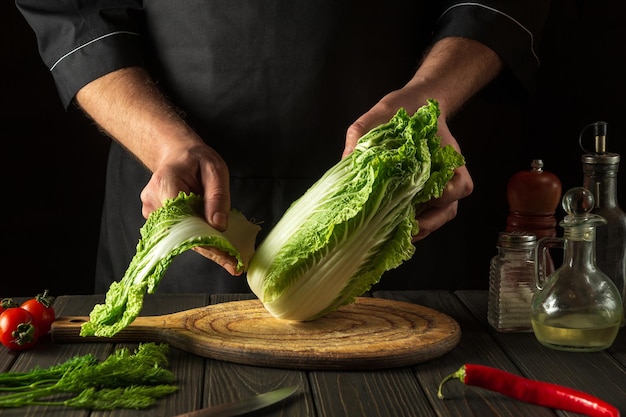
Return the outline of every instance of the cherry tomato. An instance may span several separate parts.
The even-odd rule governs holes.
[[[33,323],[32,315],[28,311],[21,308],[10,308],[0,313],[0,339],[1,343],[10,349],[15,350],[23,350],[31,347],[37,343],[38,337],[38,330]]]
[[[51,305],[51,300],[48,296],[48,292],[46,289],[43,294],[39,294],[34,298],[29,299],[23,302],[20,306],[23,309],[28,311],[32,315],[33,323],[38,330],[40,336],[47,334],[51,327],[52,323],[56,318],[54,309]]]

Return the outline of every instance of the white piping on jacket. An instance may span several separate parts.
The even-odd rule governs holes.
[[[513,17],[495,8],[478,3],[472,2],[466,2],[454,5],[445,10],[441,15],[439,19],[448,12],[452,9],[457,7],[464,6],[471,6],[482,7],[489,10],[499,14],[509,19],[521,28],[526,32],[527,32],[530,38],[530,49],[532,54],[535,58],[538,64],[540,64],[540,60],[534,49],[534,38],[532,32],[523,25]]]
[[[125,31],[115,31],[117,32],[112,32],[101,36],[90,41],[80,46],[79,46],[60,57],[50,68],[50,71],[53,71],[56,66],[63,60],[72,54],[83,48],[108,37],[121,34],[128,34],[133,35],[140,36],[140,34],[135,32]]]

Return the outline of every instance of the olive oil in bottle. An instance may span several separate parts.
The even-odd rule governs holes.
[[[537,284],[538,290],[533,297],[531,321],[534,333],[539,342],[551,348],[569,351],[597,351],[610,347],[616,338],[622,319],[623,311],[620,293],[611,279],[597,267],[595,254],[596,248],[596,227],[607,224],[603,217],[591,213],[594,203],[593,193],[582,187],[577,187],[568,191],[563,198],[562,205],[567,214],[560,224],[564,229],[564,238],[543,238],[538,241],[537,250]],[[546,249],[559,246],[564,248],[563,264],[544,280]]]
[[[561,350],[578,351],[587,351],[602,350],[611,345],[616,337],[620,326],[615,324],[612,320],[610,316],[605,317],[601,317],[596,314],[592,314],[582,313],[572,314],[555,319],[540,315],[535,319],[533,319],[533,328],[537,338],[544,344]]]

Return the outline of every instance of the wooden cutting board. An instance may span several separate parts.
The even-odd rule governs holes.
[[[461,334],[459,324],[447,315],[426,307],[406,302],[378,298],[360,297],[355,302],[319,319],[307,322],[280,320],[270,315],[259,300],[247,300],[222,303],[160,316],[141,316],[112,338],[79,336],[81,326],[89,317],[73,316],[60,317],[53,323],[51,334],[54,342],[123,342],[160,342],[202,356],[242,364],[269,367],[318,370],[378,369],[411,365],[438,357],[448,352],[458,344]]]

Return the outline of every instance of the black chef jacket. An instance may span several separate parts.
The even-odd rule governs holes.
[[[227,162],[231,175],[231,205],[262,225],[261,240],[290,204],[341,157],[347,126],[376,103],[383,95],[404,85],[411,77],[426,47],[436,39],[454,35],[476,39],[491,47],[505,60],[511,73],[530,91],[539,63],[537,48],[548,7],[546,0],[461,2],[457,1],[283,0],[92,0],[16,0],[16,4],[37,35],[40,53],[52,74],[63,103],[68,106],[81,86],[107,73],[123,67],[140,65],[147,67],[168,98],[184,113],[187,121]],[[112,281],[121,279],[135,251],[143,220],[139,193],[149,180],[150,173],[118,144],[111,144],[97,266],[96,292],[105,292]],[[159,286],[159,292],[226,292],[249,291],[244,277],[234,277],[191,250],[177,257]]]

